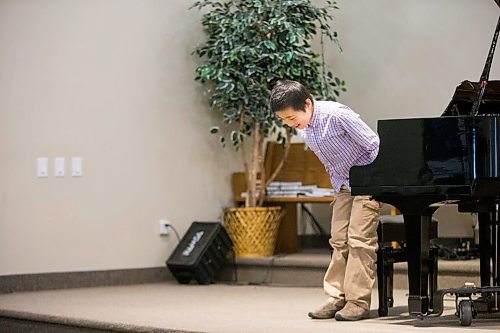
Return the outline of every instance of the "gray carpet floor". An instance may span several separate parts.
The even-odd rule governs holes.
[[[408,316],[406,304],[406,290],[395,290],[395,307],[390,310],[388,317],[378,319],[376,309],[379,303],[374,289],[371,318],[360,322],[337,322],[333,320],[312,320],[307,317],[308,312],[324,302],[325,297],[321,288],[299,288],[268,286],[250,286],[217,284],[205,286],[195,285],[179,285],[173,281],[167,283],[109,287],[87,288],[6,294],[0,295],[0,315],[16,316],[28,319],[101,328],[125,327],[131,330],[137,327],[137,331],[154,331],[154,328],[183,331],[206,332],[250,332],[254,333],[275,332],[303,333],[340,332],[399,332],[404,331],[427,332],[435,332],[439,329],[448,332],[462,332],[467,329],[477,332],[491,332],[500,330],[500,316],[476,318],[470,328],[461,327],[454,314],[454,303],[452,299],[445,301],[446,309],[445,314],[441,317],[422,320]]]

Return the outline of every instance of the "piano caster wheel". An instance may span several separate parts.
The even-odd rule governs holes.
[[[458,310],[459,318],[461,326],[470,326],[472,322],[473,314],[472,302],[468,300],[461,300],[458,306]]]
[[[391,308],[392,308],[394,304],[394,300],[391,296],[389,299],[388,297],[388,307]]]

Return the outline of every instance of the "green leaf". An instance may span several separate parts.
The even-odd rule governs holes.
[[[214,134],[217,133],[218,133],[219,129],[219,127],[218,126],[214,126],[210,128],[210,133]]]
[[[269,40],[264,41],[264,43],[265,47],[267,48],[274,51],[276,50],[276,46],[275,43]]]
[[[238,141],[239,135],[238,137],[238,132],[233,130],[231,133],[231,139],[233,142],[234,143]]]
[[[204,68],[200,68],[200,76],[206,77],[212,75],[214,71],[213,68],[209,67],[202,67]]]
[[[228,83],[226,82],[220,82],[216,87],[216,89],[221,90],[225,89],[228,85]]]

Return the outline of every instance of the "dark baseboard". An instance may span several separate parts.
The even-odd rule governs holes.
[[[166,267],[154,267],[152,268],[129,269],[98,271],[72,272],[29,274],[12,275],[0,276],[0,293],[6,293],[60,289],[123,285],[164,282],[175,279]]]

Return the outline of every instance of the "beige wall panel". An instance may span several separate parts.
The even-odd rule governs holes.
[[[207,130],[217,119],[206,111],[206,101],[198,84],[192,80],[196,61],[190,54],[195,44],[203,39],[197,10],[188,11],[190,1],[130,0],[22,0],[2,0],[0,9],[0,275],[47,272],[153,267],[162,265],[177,243],[173,235],[163,238],[158,235],[158,219],[169,218],[182,235],[193,220],[217,220],[223,206],[231,204],[230,173],[240,168],[236,155],[223,150]],[[498,14],[492,0],[423,0],[341,0],[336,24],[344,51],[340,56],[333,46],[327,49],[327,62],[348,84],[348,91],[339,100],[351,106],[375,129],[377,119],[439,115],[449,101],[456,85],[464,79],[478,79],[482,69]],[[50,158],[49,178],[35,178],[35,160],[43,155]],[[83,157],[83,178],[69,176],[69,161],[74,155]],[[53,159],[56,155],[66,157],[66,178],[53,177]],[[492,77],[500,78],[498,60],[492,69]]]
[[[194,220],[217,221],[222,207],[231,204],[230,172],[239,168],[235,155],[223,150],[207,130],[216,119],[208,111],[198,83],[194,82],[195,59],[189,54],[201,37],[198,10],[189,11],[186,1],[0,1],[0,184],[0,275],[27,273],[151,267],[162,266],[177,243],[175,236],[160,237],[158,219],[168,218],[182,235]],[[35,159],[41,156],[49,157],[49,178],[35,178]],[[56,155],[66,157],[66,178],[53,177],[53,159]],[[70,160],[74,155],[83,157],[83,177],[75,178],[70,175]]]

